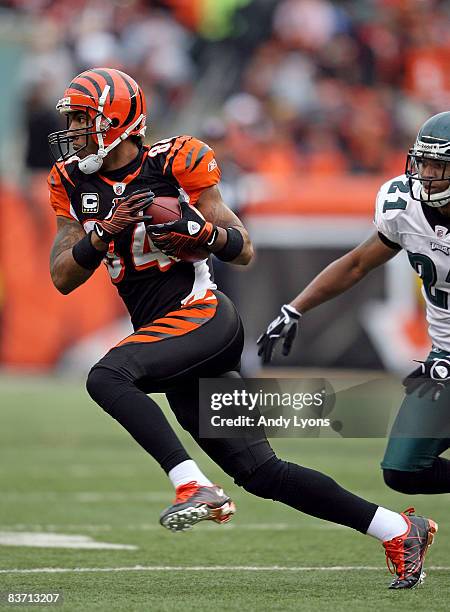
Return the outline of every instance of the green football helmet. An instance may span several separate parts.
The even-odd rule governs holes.
[[[415,143],[408,153],[406,167],[406,173],[409,183],[410,194],[412,198],[433,207],[441,207],[450,203],[450,112],[442,112],[428,119],[419,130]],[[426,167],[425,161],[433,162],[434,168],[433,177],[426,175],[422,176],[422,169]],[[436,182],[448,181],[447,186],[438,190]],[[420,189],[413,189],[420,182]]]

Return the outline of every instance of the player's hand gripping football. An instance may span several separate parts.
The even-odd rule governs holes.
[[[217,236],[218,230],[213,224],[205,220],[201,214],[193,207],[189,205],[182,193],[178,199],[180,204],[181,214],[181,219],[163,224],[147,225],[147,232],[155,246],[163,252],[167,254],[178,258],[182,258],[182,252],[188,250],[194,251],[202,247],[207,247],[213,244]]]
[[[117,199],[105,219],[96,222],[94,226],[94,231],[103,242],[108,243],[120,234],[124,229],[130,225],[145,221],[151,221],[151,216],[145,216],[139,215],[139,212],[145,209],[153,202],[154,194],[149,188],[145,187],[134,191],[122,199]]]
[[[262,357],[262,363],[266,364],[271,361],[274,349],[279,340],[283,338],[283,345],[282,352],[286,357],[289,353],[297,333],[298,324],[301,314],[294,307],[285,304],[281,308],[281,314],[269,324],[266,331],[257,339],[258,351],[258,355]]]
[[[450,383],[450,355],[449,358],[435,358],[431,361],[423,362],[419,362],[419,367],[409,374],[403,381],[406,394],[411,394],[418,389],[418,397],[423,398],[426,394],[430,393],[432,401],[437,401],[439,398],[443,389]]]

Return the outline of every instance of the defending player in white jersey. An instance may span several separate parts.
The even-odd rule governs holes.
[[[300,317],[309,310],[349,289],[373,269],[387,262],[403,248],[407,253],[410,263],[422,280],[430,336],[433,346],[429,356],[403,382],[406,394],[393,427],[382,465],[385,483],[392,488],[403,493],[450,493],[450,461],[440,456],[450,445],[450,313],[449,309],[450,273],[450,112],[443,112],[428,119],[420,129],[414,145],[408,153],[405,174],[386,182],[377,194],[375,220],[376,231],[369,239],[327,267],[289,304],[282,306],[280,315],[272,322],[258,340],[259,352],[265,363],[269,362],[277,341],[283,339],[283,354],[288,355],[295,337]]]

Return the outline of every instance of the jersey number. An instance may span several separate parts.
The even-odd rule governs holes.
[[[159,154],[167,152],[171,148],[173,139],[173,136],[172,138],[164,139],[159,141],[153,145],[149,151],[148,156],[151,157],[155,157]]]
[[[383,213],[389,210],[401,209],[402,210],[406,209],[407,201],[401,197],[399,197],[394,201],[385,200],[383,204]],[[392,194],[398,191],[405,193],[409,193],[409,187],[407,182],[399,181],[393,181],[389,187],[388,194]]]
[[[163,272],[167,271],[175,262],[170,258],[159,250],[154,246],[146,231],[144,223],[140,223],[135,226],[131,241],[131,252],[132,260],[135,270],[140,271],[154,266],[158,266],[159,270]],[[125,266],[123,258],[114,252],[114,244],[111,242],[106,261],[107,267],[113,283],[118,284],[122,279],[125,272]]]
[[[448,310],[448,293],[439,289],[435,289],[435,285],[437,280],[437,271],[434,263],[428,256],[418,253],[412,253],[408,252],[408,257],[411,264],[414,269],[421,278],[423,282],[423,286],[428,299],[434,306]],[[450,270],[446,278],[446,282],[450,282]]]

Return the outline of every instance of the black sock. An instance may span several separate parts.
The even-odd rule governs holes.
[[[374,516],[378,506],[344,489],[328,476],[315,470],[288,463],[288,473],[285,483],[284,499],[279,500],[312,516],[350,527],[365,534]]]
[[[361,498],[342,488],[331,478],[323,473],[288,462],[274,457],[262,465],[248,478],[242,483],[245,489],[256,495],[282,502],[300,511],[315,517],[350,527],[365,534],[374,516],[378,506]]]

